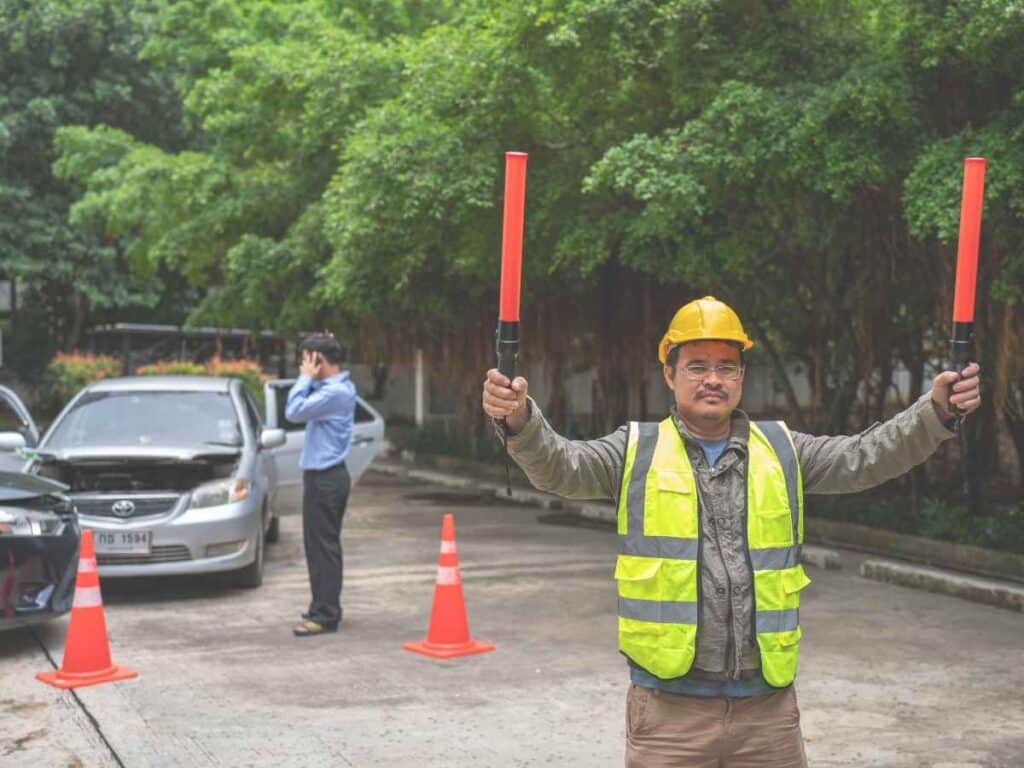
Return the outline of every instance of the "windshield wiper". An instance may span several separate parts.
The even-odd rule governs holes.
[[[225,446],[235,448],[242,448],[242,442],[226,441],[212,441],[203,441],[202,444],[204,445],[221,446]]]

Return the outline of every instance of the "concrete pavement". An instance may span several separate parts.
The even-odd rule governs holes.
[[[611,502],[566,500],[531,488],[520,472],[510,489],[493,479],[474,477],[473,470],[489,469],[485,466],[444,457],[444,461],[456,464],[454,472],[420,467],[409,461],[378,461],[375,466],[378,471],[398,477],[436,484],[496,497],[500,501],[511,501],[545,509],[558,510],[586,521],[603,522],[614,526],[616,522],[616,507]],[[1019,582],[965,575],[959,572],[888,560],[866,562],[861,565],[861,575],[883,581],[942,593],[1017,611],[1024,611],[1024,587]],[[839,550],[805,543],[802,549],[803,563],[821,568],[836,569],[843,566]],[[966,565],[968,554],[992,559],[986,564],[995,571],[996,564],[1009,572],[1013,569],[1004,562],[1005,553],[966,547],[955,547],[956,559]],[[945,556],[948,543],[921,539],[917,537],[902,537],[895,547],[897,553],[911,548],[907,541],[913,539],[915,547],[924,547],[926,555],[935,556],[929,548],[936,549]],[[862,526],[849,526],[858,530],[857,539],[873,540],[865,532],[884,543],[893,544],[895,534]],[[808,527],[830,526],[833,538],[838,533],[836,521],[824,521],[816,519],[808,520]]]
[[[289,632],[308,598],[298,516],[282,518],[282,541],[270,547],[266,583],[255,592],[225,588],[211,578],[103,582],[114,660],[139,669],[140,680],[78,690],[80,703],[31,679],[47,661],[30,634],[0,635],[4,728],[0,734],[0,766],[386,766],[428,768],[435,766],[621,766],[627,669],[615,649],[614,537],[606,526],[556,525],[558,512],[502,503],[498,498],[370,473],[356,486],[345,523],[345,620],[339,635],[294,639]],[[856,556],[844,551],[844,571],[814,570],[801,615],[806,631],[798,687],[811,766],[909,766],[1019,768],[1024,750],[1024,615],[860,578]],[[442,663],[400,650],[401,642],[422,638],[429,617],[441,515],[454,511],[470,622],[474,637],[498,644],[496,652]],[[59,622],[37,632],[58,663],[65,627]]]

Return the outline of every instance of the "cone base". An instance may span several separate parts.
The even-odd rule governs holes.
[[[470,639],[467,643],[455,645],[449,645],[433,644],[426,640],[418,642],[410,642],[403,644],[403,649],[431,657],[441,659],[453,658],[467,655],[478,654],[492,651],[496,649],[495,645]]]
[[[74,674],[62,673],[60,669],[37,673],[36,678],[42,682],[61,689],[71,689],[138,677],[138,672],[128,668],[116,665],[112,665],[111,667],[94,673],[80,674]]]

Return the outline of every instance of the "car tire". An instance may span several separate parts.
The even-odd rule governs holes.
[[[276,543],[280,537],[280,518],[275,514],[272,518],[265,536],[265,541],[268,543]]]
[[[264,550],[264,537],[261,525],[257,532],[256,555],[252,563],[234,573],[234,582],[237,587],[248,589],[257,588],[261,586],[263,578]]]

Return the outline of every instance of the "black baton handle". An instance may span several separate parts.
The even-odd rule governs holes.
[[[962,379],[962,372],[974,359],[974,342],[975,338],[974,323],[956,322],[954,326],[954,332],[953,337],[950,341],[950,349],[953,369],[958,375],[959,379]],[[957,425],[962,420],[964,415],[962,411],[948,400],[953,394],[952,386],[947,397],[947,406],[950,413],[959,415]]]
[[[515,321],[499,321],[498,327],[496,331],[496,343],[497,365],[499,372],[509,379],[510,385],[516,375],[518,358],[519,342],[519,323]],[[508,434],[507,423],[505,419],[501,419],[503,435],[504,458],[506,473],[507,496],[511,497],[510,471],[510,461],[508,453]]]
[[[519,346],[519,322],[500,321],[496,333],[496,347],[498,370],[509,379],[510,383],[516,376]]]

